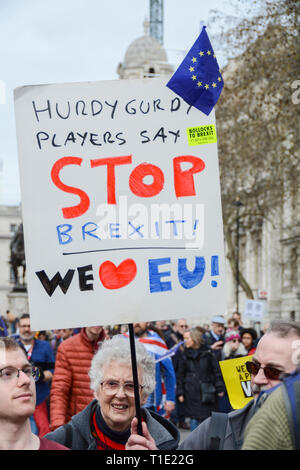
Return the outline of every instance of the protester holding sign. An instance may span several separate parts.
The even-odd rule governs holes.
[[[129,340],[123,335],[116,335],[111,339],[103,342],[102,346],[94,356],[90,371],[91,387],[96,398],[81,412],[73,417],[69,424],[62,426],[55,431],[47,435],[48,438],[67,446],[74,450],[124,450],[131,433],[131,425],[136,413],[135,407],[134,388]],[[141,409],[143,420],[155,444],[158,449],[176,449],[179,442],[179,432],[173,424],[159,415],[145,409]],[[145,403],[149,394],[153,391],[155,384],[155,365],[153,357],[149,355],[144,347],[140,342],[136,341],[135,345],[138,374],[138,385],[141,405]]]

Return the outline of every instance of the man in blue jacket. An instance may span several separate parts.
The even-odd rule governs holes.
[[[40,378],[36,385],[36,395],[37,393],[36,409],[34,415],[34,419],[38,429],[38,434],[40,438],[50,431],[49,422],[49,415],[48,411],[47,400],[50,394],[50,383],[54,371],[55,359],[50,344],[46,341],[42,341],[34,338],[34,332],[31,330],[29,314],[23,314],[19,320],[19,336],[18,340],[25,350],[29,361],[40,369]]]
[[[149,353],[155,357],[156,363],[156,386],[154,392],[149,396],[145,407],[164,415],[168,419],[172,411],[174,410],[175,406],[176,377],[172,361],[170,357],[160,360],[161,356],[168,352],[168,348],[165,342],[158,333],[149,327],[150,323],[145,322],[134,323],[134,332],[139,341],[143,343]],[[165,401],[163,399],[165,394]]]

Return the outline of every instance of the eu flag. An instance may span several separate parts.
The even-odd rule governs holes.
[[[5,336],[8,336],[8,332],[3,318],[4,317],[0,316],[0,337],[3,336],[1,337]]]
[[[207,115],[209,115],[211,111],[217,102],[223,88],[224,84],[214,52],[204,26],[199,36],[186,56],[167,84],[168,87],[185,100],[188,104],[192,105]]]

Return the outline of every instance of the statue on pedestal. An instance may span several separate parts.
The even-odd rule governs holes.
[[[26,271],[25,252],[23,230],[23,224],[21,223],[18,228],[13,237],[10,243],[10,253],[11,251],[10,259],[10,263],[12,267],[14,280],[14,286],[13,291],[26,291],[25,275]],[[22,284],[20,281],[19,272],[18,268],[20,267],[22,268]]]

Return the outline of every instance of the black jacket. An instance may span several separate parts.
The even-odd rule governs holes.
[[[220,368],[218,363],[210,348],[203,344],[199,349],[185,348],[180,358],[177,374],[177,396],[184,395],[185,412],[186,416],[200,420],[206,419],[211,413],[211,411],[217,410],[217,393],[225,391]],[[216,389],[215,403],[209,404],[202,404],[201,399],[201,382],[208,383],[212,383]]]

